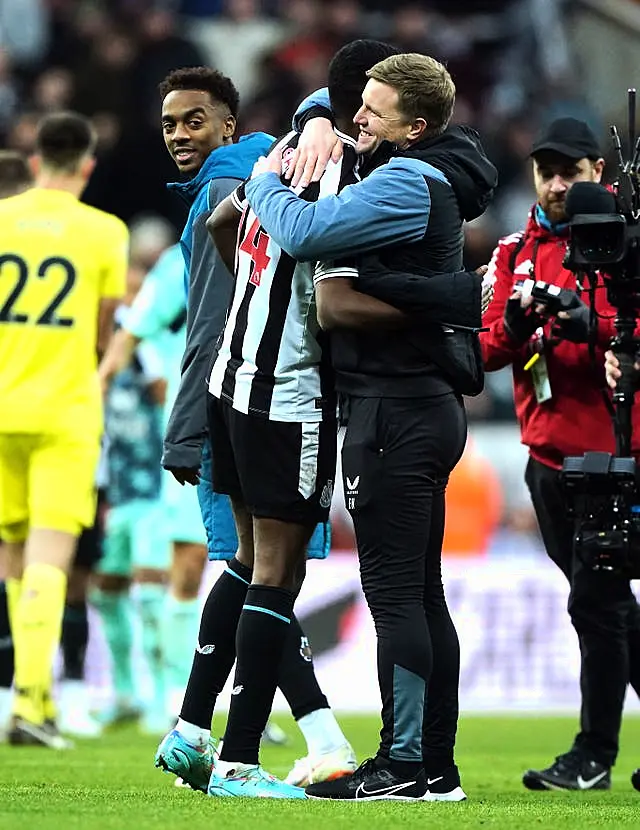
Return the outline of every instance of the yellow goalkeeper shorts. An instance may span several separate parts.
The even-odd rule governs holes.
[[[68,433],[0,433],[0,538],[8,542],[23,542],[31,528],[55,530],[79,535],[83,527],[91,526],[95,516],[95,478],[100,449],[99,436]]]

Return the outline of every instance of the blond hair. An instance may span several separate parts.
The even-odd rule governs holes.
[[[366,73],[368,77],[392,87],[398,92],[400,110],[409,121],[413,121],[417,118],[423,118],[427,123],[426,135],[438,135],[445,130],[451,118],[455,103],[455,85],[446,67],[435,59],[418,53],[407,53],[392,55],[377,63]]]

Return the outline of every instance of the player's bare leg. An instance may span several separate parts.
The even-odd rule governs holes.
[[[174,545],[173,555],[169,578],[169,589],[165,602],[162,623],[162,643],[166,676],[169,712],[173,717],[178,715],[191,666],[193,650],[196,644],[200,613],[199,591],[207,559],[207,550],[206,545],[176,541]]]
[[[167,705],[167,672],[165,663],[163,641],[163,620],[168,588],[168,574],[166,570],[148,567],[137,567],[134,572],[134,581],[137,587],[137,609],[142,625],[142,647],[152,679],[152,696],[150,704],[145,710],[141,726],[144,732],[155,735],[164,734],[170,724]]]
[[[104,635],[111,659],[113,698],[112,703],[98,713],[99,720],[105,727],[137,720],[142,712],[136,693],[132,662],[133,632],[133,611],[130,593],[131,585],[131,576],[113,573],[99,572],[96,578],[96,585],[91,594],[91,601],[101,618]]]

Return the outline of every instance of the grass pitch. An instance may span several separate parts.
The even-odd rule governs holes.
[[[313,830],[392,830],[492,828],[540,829],[640,828],[640,792],[635,792],[630,783],[630,772],[640,765],[640,718],[627,718],[623,729],[621,754],[613,773],[613,790],[606,792],[567,793],[563,792],[531,793],[523,788],[520,780],[523,769],[548,764],[555,754],[568,750],[576,727],[574,718],[462,717],[457,756],[468,801],[460,804],[324,803],[208,799],[202,794],[173,787],[173,778],[152,767],[156,740],[140,736],[133,727],[111,732],[98,741],[79,742],[74,752],[58,753],[40,749],[0,747],[0,829],[7,830],[174,830],[179,827],[188,830]],[[282,748],[265,747],[262,762],[273,772],[284,777],[294,758],[304,754],[304,745],[292,720],[276,718],[291,736],[291,744]],[[375,752],[378,718],[347,717],[340,719],[361,760]]]

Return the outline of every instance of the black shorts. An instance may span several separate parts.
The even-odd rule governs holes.
[[[335,481],[336,461],[336,420],[332,419],[317,423],[279,422],[241,413],[210,395],[209,400],[209,415],[212,449],[212,473],[213,491],[240,499],[254,517],[269,518],[304,525],[313,525],[327,520]]]
[[[93,570],[103,554],[104,520],[104,513],[106,502],[105,492],[99,488],[97,495],[96,506],[96,514],[93,526],[88,528],[84,528],[78,540],[76,550],[73,566],[76,566]]]

